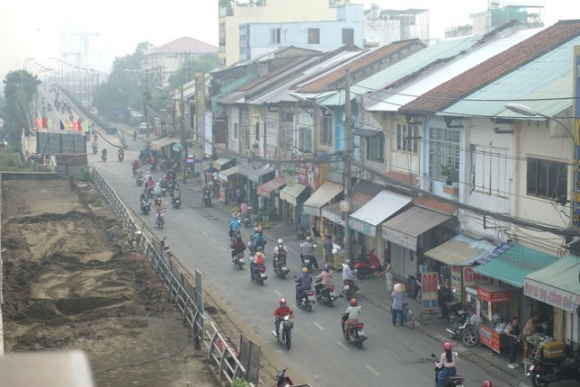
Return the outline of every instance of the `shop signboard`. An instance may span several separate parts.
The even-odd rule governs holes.
[[[477,285],[487,284],[491,283],[491,278],[482,275],[474,272],[472,267],[463,267],[463,285],[466,287],[474,287]]]
[[[509,302],[510,294],[508,290],[490,290],[489,288],[478,286],[477,290],[477,294],[478,298],[484,301],[491,303],[500,303]]]
[[[580,305],[580,295],[576,295],[572,293],[558,289],[546,284],[544,284],[525,278],[524,283],[524,295],[563,310],[575,313],[578,305]]]
[[[314,190],[318,189],[326,179],[327,166],[322,164],[315,164],[311,162],[306,162],[303,164],[299,164],[295,170],[298,178],[298,182],[301,184],[311,188]],[[303,159],[311,159],[311,156],[302,155],[298,158]],[[324,154],[318,154],[315,156],[320,157],[324,156]]]
[[[428,272],[430,273],[423,273],[421,278],[422,292],[422,306],[423,312],[430,311],[432,312],[437,310],[438,306],[438,273],[434,272],[434,273]]]
[[[412,251],[416,251],[417,245],[417,238],[407,235],[403,233],[383,226],[382,229],[382,237],[386,240],[408,249]]]
[[[454,294],[460,299],[461,299],[462,293],[462,267],[460,266],[452,266],[450,271],[451,279],[451,288]]]
[[[495,351],[499,353],[500,351],[500,335],[491,328],[485,325],[480,323],[479,326],[479,338],[480,342]]]
[[[362,221],[351,216],[351,217],[348,218],[349,220],[348,224],[351,229],[358,232],[371,237],[375,237],[376,233],[376,227],[368,223]]]

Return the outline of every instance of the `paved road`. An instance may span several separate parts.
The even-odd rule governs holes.
[[[236,313],[238,318],[260,337],[262,347],[278,353],[284,364],[288,364],[293,372],[298,372],[314,386],[368,386],[377,385],[400,386],[429,386],[433,384],[433,368],[427,357],[432,353],[441,353],[440,344],[418,331],[403,327],[392,327],[388,312],[362,300],[364,329],[369,337],[362,351],[343,340],[340,329],[339,315],[346,307],[346,302],[341,298],[332,309],[316,303],[311,314],[292,306],[296,313],[292,350],[286,352],[272,335],[272,314],[280,297],[286,297],[290,301],[294,300],[294,284],[292,277],[299,275],[300,263],[298,256],[291,254],[289,261],[290,275],[285,281],[272,276],[271,263],[267,265],[269,277],[264,287],[253,284],[250,280],[248,269],[241,271],[234,269],[229,259],[227,230],[228,216],[221,208],[204,208],[201,202],[200,187],[191,179],[186,186],[182,186],[183,207],[178,210],[172,209],[167,196],[166,228],[162,230],[155,229],[153,214],[139,217],[161,237],[167,236],[172,250],[186,268],[192,272],[196,267],[204,275],[204,287],[215,297]],[[138,199],[141,189],[135,185],[131,170],[131,162],[135,159],[142,144],[131,139],[124,163],[113,161],[103,162],[95,155],[89,155],[90,163],[98,169],[130,208],[138,214]],[[459,373],[466,377],[468,386],[476,386],[487,377],[485,370],[464,360],[459,367]],[[288,241],[289,246],[296,251],[298,241]],[[385,281],[380,279],[369,279],[362,283],[362,295],[367,281]],[[270,240],[268,246],[270,252],[275,242]],[[340,273],[335,273],[335,281],[340,281]]]

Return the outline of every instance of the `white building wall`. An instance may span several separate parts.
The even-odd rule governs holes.
[[[401,40],[401,32],[400,21],[394,20],[375,19],[373,20],[369,20],[365,23],[364,28],[364,37],[371,39],[377,39],[379,43],[379,46],[387,45],[393,42]]]
[[[240,129],[239,109],[235,106],[228,106],[226,112],[227,110],[228,124],[228,143],[227,148],[236,152],[241,152],[240,145]]]

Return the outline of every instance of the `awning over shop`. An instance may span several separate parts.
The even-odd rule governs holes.
[[[325,205],[342,191],[342,186],[334,182],[326,181],[321,187],[317,189],[311,197],[304,203],[303,208],[303,214],[312,216],[321,217],[321,208]]]
[[[249,180],[259,184],[261,183],[260,178],[272,172],[272,176],[275,171],[273,167],[269,164],[265,164],[254,170],[249,172],[248,177]]]
[[[459,234],[452,239],[426,252],[425,255],[430,258],[438,261],[450,266],[466,266],[471,264],[478,259],[493,252],[496,247],[494,244],[486,240],[476,240],[461,234]]]
[[[218,170],[219,171],[221,171],[224,166],[232,161],[232,159],[230,158],[218,158],[218,159],[214,161],[212,166]]]
[[[179,139],[174,137],[164,137],[151,141],[150,142],[151,146],[157,149],[160,149],[166,146],[179,142]]]
[[[351,229],[364,234],[375,238],[377,226],[398,212],[411,202],[413,198],[387,190],[383,190],[375,196],[375,197],[349,216],[348,224]]]
[[[286,185],[286,178],[282,176],[279,176],[274,179],[267,182],[257,187],[257,194],[264,197],[269,198],[272,192]]]
[[[295,183],[295,184],[287,186],[280,192],[280,199],[284,200],[294,206],[298,206],[298,198],[307,187],[301,184]]]
[[[231,176],[232,176],[239,172],[239,171],[241,167],[240,165],[237,165],[235,166],[219,172],[219,179],[225,182],[227,182]]]
[[[334,223],[344,226],[345,224],[343,216],[344,214],[340,209],[340,201],[327,206],[323,207],[321,211],[321,216],[329,220]],[[359,200],[352,199],[352,212],[354,212],[361,208],[367,202]]]
[[[578,269],[580,266],[580,257],[573,255],[569,255],[551,264],[526,276],[524,280],[524,294],[527,296],[556,307],[571,312],[576,312],[580,302],[580,284],[578,278]]]
[[[414,206],[382,224],[382,235],[384,239],[416,252],[417,246],[417,240],[420,235],[429,230],[451,219],[451,216],[446,215],[419,207]]]
[[[252,163],[249,163],[245,164],[240,164],[240,169],[238,170],[238,174],[247,178],[249,175],[249,173],[255,169]]]
[[[480,266],[474,268],[474,272],[488,277],[496,279],[513,286],[520,288],[524,287],[524,277],[557,261],[557,257],[517,244],[511,244],[511,246],[487,264]]]

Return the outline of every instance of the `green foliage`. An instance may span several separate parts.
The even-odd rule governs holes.
[[[77,180],[84,182],[91,182],[92,180],[92,176],[89,168],[87,167],[83,167],[81,171],[81,175],[79,179]]]
[[[458,175],[455,169],[452,165],[445,165],[441,164],[440,167],[441,174],[445,179],[450,181],[455,183],[458,179]]]
[[[195,73],[207,73],[218,67],[219,64],[218,53],[206,53],[208,54],[197,55],[190,58],[175,72],[169,77],[169,88],[173,90],[178,88],[183,84],[187,83],[195,79]]]
[[[231,386],[232,387],[250,387],[250,383],[244,380],[237,378],[235,378],[232,383]]]
[[[21,164],[17,156],[17,150],[12,149],[9,147],[0,147],[0,171],[11,171],[15,172],[22,171],[26,171],[31,170],[27,164]]]
[[[2,109],[2,116],[4,120],[4,128],[10,141],[15,142],[19,140],[21,128],[26,128],[26,134],[28,134],[29,124],[29,117],[32,119],[30,112],[31,107],[34,97],[37,96],[37,88],[42,82],[34,75],[25,70],[19,70],[8,73],[3,81],[4,85],[4,94],[5,100]]]

